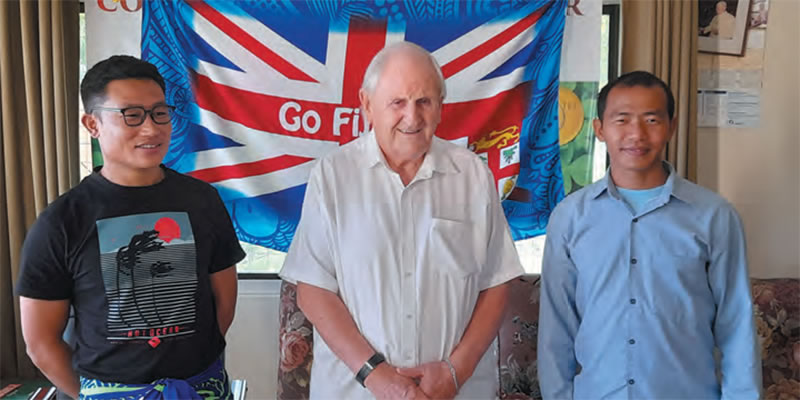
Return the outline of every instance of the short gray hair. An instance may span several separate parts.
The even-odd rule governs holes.
[[[418,45],[407,41],[401,41],[387,46],[380,50],[374,57],[367,68],[365,72],[361,88],[371,95],[373,94],[385,65],[390,56],[401,51],[412,51],[425,56],[430,60],[431,65],[435,71],[439,82],[440,92],[442,98],[446,97],[446,88],[443,74],[440,66],[431,53]]]

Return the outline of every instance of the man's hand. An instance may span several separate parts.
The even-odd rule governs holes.
[[[400,375],[396,369],[387,363],[380,363],[367,377],[365,381],[366,388],[378,399],[430,399],[416,384],[410,377]]]
[[[457,389],[449,368],[447,364],[441,361],[423,364],[412,368],[398,368],[397,371],[400,375],[420,381],[419,382],[419,387],[430,399],[451,399],[455,397],[457,393]]]

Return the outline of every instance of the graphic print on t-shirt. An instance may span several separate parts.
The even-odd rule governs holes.
[[[195,296],[197,287],[196,254],[193,231],[186,212],[161,212],[110,218],[97,221],[98,236],[100,248],[100,261],[108,306],[107,325],[110,340],[145,340],[154,348],[165,338],[189,334],[195,332],[196,305]]]

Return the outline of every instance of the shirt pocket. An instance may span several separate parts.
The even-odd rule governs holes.
[[[713,300],[709,287],[706,266],[707,262],[703,257],[671,254],[667,253],[654,258],[654,264],[656,275],[652,277],[653,292],[660,296],[652,299],[653,303],[668,307],[662,311],[672,314],[679,319],[690,316],[696,318],[703,305],[710,301],[713,305]]]
[[[436,270],[459,277],[467,277],[472,276],[480,272],[482,263],[481,248],[477,242],[475,227],[473,223],[437,218],[432,218],[427,249],[428,260],[432,263],[432,267]]]

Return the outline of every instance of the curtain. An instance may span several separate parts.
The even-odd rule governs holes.
[[[5,0],[0,2],[0,161],[3,169],[0,178],[0,267],[0,378],[20,377],[29,379],[38,373],[26,354],[20,328],[18,299],[13,296],[13,286],[18,274],[21,247],[27,230],[46,205],[79,181],[78,147],[79,1],[53,1]]]
[[[667,144],[665,158],[674,165],[680,175],[696,183],[697,171],[697,89],[698,0],[622,0],[622,51],[621,68],[623,73],[639,70],[649,71],[660,78],[670,86],[676,99],[676,108],[678,127],[672,140]]]

